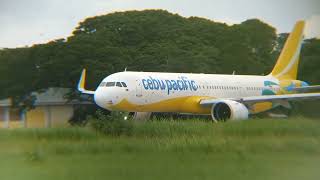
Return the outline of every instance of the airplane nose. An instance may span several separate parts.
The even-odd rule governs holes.
[[[109,106],[113,104],[112,100],[110,99],[108,99],[107,94],[108,93],[106,93],[101,89],[99,89],[95,91],[94,98],[95,103],[99,106],[105,109],[108,109]]]
[[[96,90],[94,96],[94,100],[97,105],[103,108],[105,108],[105,105],[102,91],[100,90]]]

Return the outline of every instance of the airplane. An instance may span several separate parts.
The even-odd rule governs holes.
[[[105,77],[95,91],[86,90],[85,85],[86,69],[83,69],[78,85],[78,89],[81,93],[93,95],[95,103],[102,108],[112,111],[120,111],[135,112],[139,115],[148,117],[151,112],[169,112],[211,115],[213,121],[243,120],[248,119],[250,115],[264,112],[279,106],[290,108],[290,101],[314,100],[320,98],[320,93],[310,92],[320,90],[320,85],[312,86],[303,81],[297,80],[297,76],[300,52],[304,37],[303,33],[305,25],[305,21],[298,21],[289,36],[273,69],[270,74],[264,76],[248,75],[243,75],[203,74],[181,73],[147,72],[132,72],[128,71],[115,73]]]

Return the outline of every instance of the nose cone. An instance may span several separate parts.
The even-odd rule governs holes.
[[[113,97],[113,95],[112,90],[105,88],[98,88],[95,92],[94,96],[94,100],[96,104],[102,108],[106,109],[110,111],[112,111],[112,104],[113,106],[116,102],[116,101]]]
[[[108,98],[106,93],[104,93],[104,91],[100,88],[98,88],[95,92],[94,96],[94,100],[96,104],[102,108],[106,109],[111,110],[107,108],[109,107],[107,106],[110,106],[110,102],[108,102]]]
[[[103,100],[101,91],[98,90],[98,88],[95,92],[94,96],[94,100],[97,105],[103,108],[104,108]]]

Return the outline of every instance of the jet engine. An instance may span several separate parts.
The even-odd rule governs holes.
[[[211,115],[213,120],[216,121],[238,120],[243,120],[248,119],[249,112],[247,108],[244,104],[235,101],[229,100],[223,100],[213,105],[211,111]]]

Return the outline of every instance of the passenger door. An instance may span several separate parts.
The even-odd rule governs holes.
[[[240,97],[244,97],[248,96],[247,87],[245,83],[240,81],[237,82],[239,88],[238,91],[237,96]]]
[[[143,86],[142,88],[143,84],[142,86],[142,80],[141,82],[138,78],[136,81],[136,97],[141,98],[143,95],[142,90]]]

